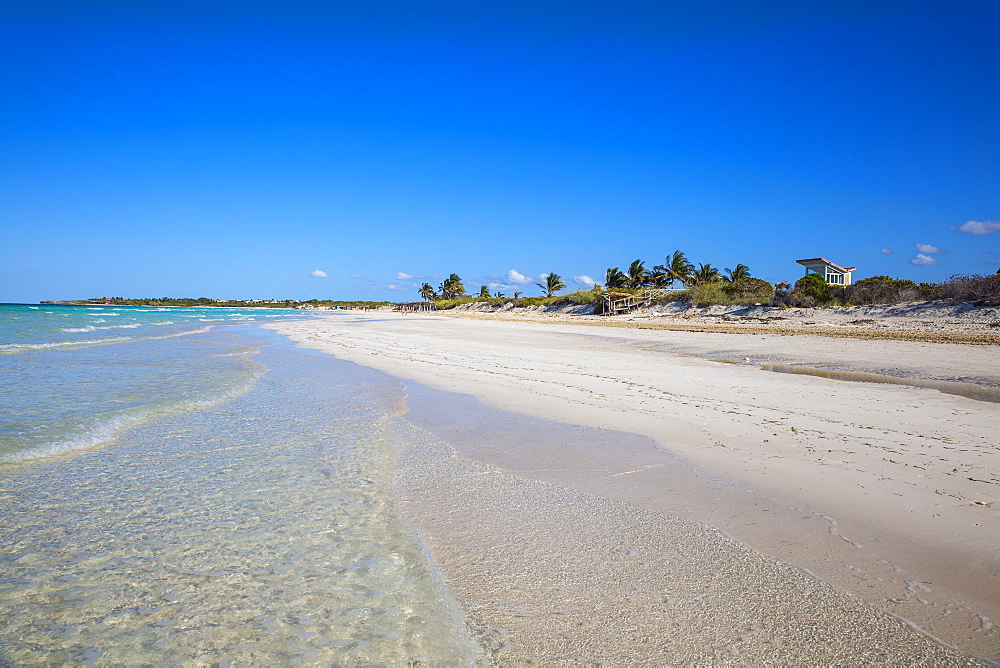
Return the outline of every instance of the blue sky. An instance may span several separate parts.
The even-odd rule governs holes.
[[[1000,261],[1000,113],[999,2],[801,2],[337,2],[63,2],[8,0],[0,5],[0,225],[5,244],[0,271],[0,302],[98,297],[205,296],[216,298],[417,299],[416,285],[456,272],[477,292],[480,285],[535,295],[539,273],[558,272],[572,286],[639,258],[655,265],[676,249],[721,269],[743,263],[767,281],[794,280],[803,272],[795,259],[820,256],[858,269],[857,277],[881,274],[934,282],[955,274],[995,272]]]

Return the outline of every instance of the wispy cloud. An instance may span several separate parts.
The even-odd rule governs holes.
[[[311,272],[308,276],[315,278],[327,278],[328,274],[322,270],[316,269]]]
[[[916,257],[910,260],[911,264],[919,266],[932,265],[936,265],[940,263],[937,258],[922,253],[918,253]]]
[[[572,278],[577,283],[583,286],[591,287],[598,282],[588,275],[579,275]]]
[[[403,272],[398,272],[395,277],[396,280],[405,281],[412,280],[414,277],[410,275]]]
[[[507,282],[511,284],[522,285],[527,285],[533,282],[533,279],[522,274],[515,269],[510,269],[506,275]]]
[[[1000,221],[989,220],[981,221],[970,220],[960,226],[951,226],[950,229],[973,235],[979,236],[992,234],[1000,231]]]
[[[893,250],[886,248],[881,248],[880,250],[881,254],[886,255],[891,255],[894,253]]]
[[[349,274],[350,278],[359,279],[359,278],[363,278],[365,276],[358,274]]]
[[[939,254],[943,253],[943,250],[930,244],[916,243],[915,247],[918,253],[927,254]]]

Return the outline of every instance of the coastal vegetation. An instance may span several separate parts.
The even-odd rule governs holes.
[[[801,278],[793,285],[779,284],[771,303],[778,306],[801,307],[824,306],[853,306],[906,303],[915,301],[940,299],[986,306],[1000,305],[1000,271],[996,274],[980,275],[955,275],[940,283],[916,283],[910,280],[894,278],[883,275],[861,279],[848,286],[827,284],[818,274],[810,274]]]
[[[618,299],[633,297],[649,304],[685,303],[694,306],[761,304],[783,307],[854,306],[903,303],[924,300],[946,300],[984,306],[1000,306],[1000,271],[994,274],[953,275],[941,283],[916,282],[882,275],[861,279],[848,286],[829,284],[818,274],[812,272],[793,283],[781,282],[774,284],[753,276],[748,266],[741,263],[721,271],[709,263],[699,263],[696,268],[681,251],[675,251],[649,270],[641,259],[633,260],[624,272],[618,267],[608,267],[604,277],[604,285],[595,284],[592,289],[561,294],[567,287],[561,276],[554,272],[543,274],[544,283],[536,283],[542,296],[525,296],[518,290],[509,296],[499,291],[491,293],[489,286],[481,286],[476,295],[467,295],[463,280],[454,272],[435,289],[430,283],[423,283],[418,290],[419,298],[441,310],[475,302],[496,306],[510,304],[516,307],[564,306],[592,305],[600,313],[608,296]],[[140,298],[102,297],[83,300],[41,302],[47,304],[87,305],[303,309],[316,308],[372,308],[397,306],[396,302],[353,300],[227,300],[206,298]]]
[[[153,306],[158,307],[216,307],[239,308],[267,308],[290,309],[333,307],[348,308],[373,308],[381,306],[392,306],[394,302],[384,301],[337,300],[321,300],[313,299],[305,301],[291,300],[234,300],[212,299],[204,297],[198,298],[173,298],[169,297],[151,298],[100,297],[83,300],[63,301],[43,301],[42,304],[69,305]]]
[[[477,296],[466,295],[460,278],[453,272],[436,292],[430,284],[424,283],[419,292],[422,299],[444,309],[475,302],[496,306],[510,304],[514,306],[593,305],[596,312],[602,312],[606,298],[625,299],[633,297],[649,304],[680,302],[696,306],[762,304],[784,307],[847,306],[902,303],[923,300],[943,299],[983,305],[1000,305],[1000,271],[991,275],[956,275],[941,283],[916,283],[911,280],[879,276],[859,280],[848,286],[828,284],[819,274],[811,273],[793,283],[781,282],[774,284],[753,276],[748,265],[741,263],[721,271],[710,263],[693,263],[678,249],[650,269],[642,259],[634,259],[624,271],[619,267],[609,267],[605,272],[604,285],[594,285],[593,289],[558,295],[566,286],[557,273],[542,274],[546,282],[536,284],[544,293],[539,297],[522,297],[518,291],[511,298],[500,292],[491,294],[488,286],[482,286]]]

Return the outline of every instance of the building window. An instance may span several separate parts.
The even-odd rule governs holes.
[[[844,284],[844,275],[837,273],[827,273],[826,278],[827,282],[831,284],[836,284],[840,285]]]

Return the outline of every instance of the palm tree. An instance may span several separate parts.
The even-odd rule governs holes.
[[[607,269],[605,277],[605,285],[608,290],[625,288],[628,278],[620,269],[616,267]]]
[[[465,295],[465,289],[460,278],[457,274],[453,273],[441,284],[440,288],[442,296],[446,299],[453,299]]]
[[[494,298],[505,298],[505,294],[499,291],[498,291],[493,294]]]
[[[717,269],[712,267],[710,263],[703,264],[699,263],[699,268],[691,275],[689,279],[692,284],[716,283],[721,280],[721,275]]]
[[[667,257],[664,265],[658,265],[654,267],[655,271],[664,275],[669,282],[673,283],[678,281],[685,285],[689,284],[695,267],[688,261],[684,253],[676,249],[672,255]]]
[[[644,262],[636,258],[630,265],[627,271],[627,283],[629,288],[638,289],[644,287],[649,282],[650,272],[644,266]]]
[[[722,277],[722,280],[727,283],[733,284],[750,278],[751,277],[748,266],[738,263],[734,269],[725,268],[726,275]]]
[[[545,297],[550,297],[557,292],[565,288],[566,286],[562,281],[560,276],[555,273],[551,273],[546,276],[546,284],[537,284],[545,293]]]
[[[649,283],[651,287],[658,288],[666,288],[671,280],[663,265],[656,265],[649,271]]]
[[[487,299],[491,298],[491,295],[487,286],[482,286],[478,298]]]
[[[419,293],[421,297],[424,301],[432,301],[436,299],[437,295],[434,289],[431,284],[425,282],[419,289]]]

